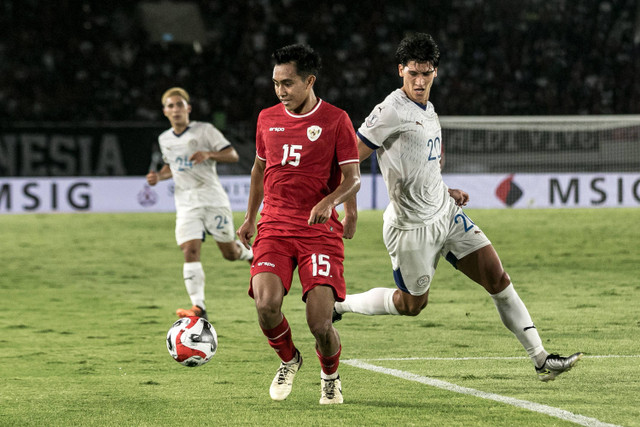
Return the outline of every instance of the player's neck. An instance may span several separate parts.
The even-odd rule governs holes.
[[[185,122],[187,123],[175,124],[172,126],[174,134],[178,135],[182,134],[188,127],[189,126],[189,122]]]
[[[296,115],[303,115],[311,111],[318,104],[318,99],[312,90],[309,95],[305,100],[298,108],[289,112]]]
[[[428,103],[429,97],[430,94],[428,90],[427,91],[425,96],[418,99],[412,96],[410,92],[408,91],[403,87],[401,89],[409,99],[420,106],[421,106],[421,108],[425,109]]]

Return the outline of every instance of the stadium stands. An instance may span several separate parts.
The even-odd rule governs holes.
[[[270,52],[276,47],[296,42],[307,42],[323,55],[324,66],[316,93],[348,111],[355,123],[359,123],[382,96],[400,84],[394,69],[393,50],[406,31],[431,32],[440,44],[442,55],[438,79],[432,98],[441,115],[515,115],[640,114],[640,26],[635,0],[617,0],[582,2],[530,0],[515,7],[509,2],[473,0],[421,1],[407,0],[359,2],[348,1],[318,2],[311,7],[303,0],[196,1],[207,30],[205,43],[178,43],[170,39],[154,43],[143,27],[144,19],[136,2],[65,1],[53,2],[5,0],[0,7],[0,123],[58,121],[72,122],[111,121],[163,122],[158,98],[167,87],[181,85],[189,89],[194,99],[194,119],[210,120],[220,125],[253,122],[259,110],[275,102],[270,81]]]

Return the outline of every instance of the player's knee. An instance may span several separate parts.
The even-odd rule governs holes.
[[[226,250],[222,250],[222,255],[224,259],[230,261],[234,261],[238,259],[240,254],[239,251]]]
[[[313,322],[308,325],[311,333],[316,339],[320,343],[325,343],[329,342],[332,334],[332,324],[329,318],[326,320]]]
[[[420,314],[427,305],[429,301],[410,301],[412,302],[402,304],[402,307],[396,307],[399,313],[404,316],[416,316]]]
[[[393,303],[399,314],[405,316],[418,316],[428,304],[428,300],[429,290],[424,294],[419,296],[411,295],[407,293],[397,292],[394,295]]]
[[[198,250],[194,248],[184,248],[183,251],[185,262],[196,262],[200,260],[200,254]]]
[[[269,323],[275,319],[280,319],[280,305],[268,299],[256,299],[255,302],[256,309],[260,318]]]
[[[426,306],[426,303],[425,306],[421,307],[410,307],[406,308],[403,310],[398,309],[399,313],[404,316],[410,316],[415,317],[413,316],[418,316]]]
[[[242,253],[242,249],[239,242],[235,241],[230,243],[220,244],[219,245],[220,250],[224,259],[230,261],[234,261],[240,259]]]

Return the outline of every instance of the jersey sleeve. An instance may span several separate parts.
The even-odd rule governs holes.
[[[163,142],[163,135],[166,133],[164,132],[158,136],[158,146],[160,150],[162,160],[165,164],[169,164],[169,160],[166,154]]]
[[[220,151],[232,145],[221,132],[211,124],[207,123],[204,130],[205,138],[212,151]]]
[[[383,103],[376,106],[362,124],[358,130],[357,135],[369,148],[375,150],[381,147],[385,140],[389,138],[397,129],[399,125],[399,118],[395,109]]]
[[[343,112],[340,117],[340,120],[336,130],[337,143],[336,148],[336,154],[339,165],[350,163],[359,163],[359,158],[357,146],[357,141],[352,122],[346,112]]]
[[[261,160],[266,161],[266,154],[264,141],[263,136],[262,127],[263,129],[262,120],[262,112],[258,117],[256,129],[256,156]]]

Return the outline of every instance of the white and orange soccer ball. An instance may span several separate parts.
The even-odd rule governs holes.
[[[211,358],[216,353],[218,344],[217,334],[214,328],[206,319],[199,317],[184,317],[175,322],[168,331],[166,340],[167,348],[171,356],[178,362],[185,366],[192,367],[200,366],[208,362]]]

